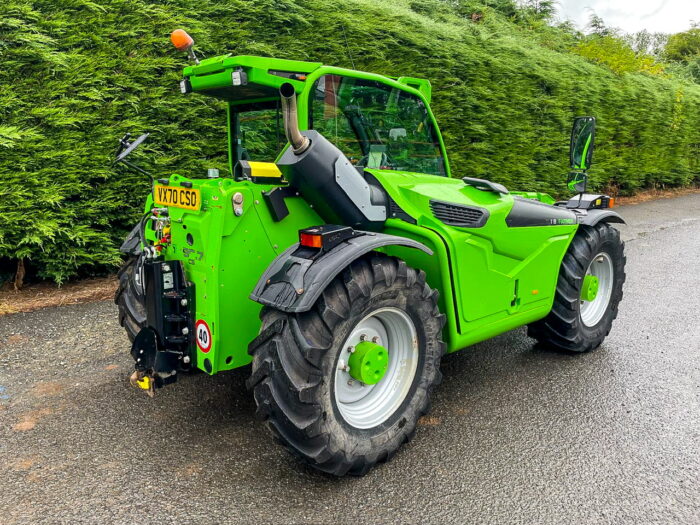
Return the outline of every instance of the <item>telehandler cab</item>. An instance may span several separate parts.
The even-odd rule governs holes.
[[[453,173],[430,105],[431,85],[426,79],[385,76],[307,62],[250,56],[220,56],[197,61],[190,37],[180,29],[171,36],[177,48],[188,52],[197,63],[185,68],[180,91],[217,97],[226,103],[231,176],[219,177],[216,169],[199,179],[176,174],[155,181],[143,216],[120,248],[129,257],[119,273],[120,285],[116,295],[120,321],[130,337],[136,366],[132,382],[152,395],[155,389],[175,381],[179,372],[197,369],[212,374],[252,364],[250,380],[258,415],[267,422],[277,440],[298,457],[319,470],[337,475],[366,473],[374,464],[388,460],[415,432],[418,419],[428,411],[431,391],[440,381],[440,357],[525,324],[529,335],[546,346],[581,353],[598,347],[610,331],[622,294],[625,260],[620,234],[609,223],[623,223],[609,196],[585,194],[586,176],[593,150],[595,120],[591,117],[576,118],[571,138],[569,187],[579,195],[561,203],[542,193],[510,191],[500,184]],[[120,143],[117,160],[123,162],[145,136],[131,143],[127,136]]]

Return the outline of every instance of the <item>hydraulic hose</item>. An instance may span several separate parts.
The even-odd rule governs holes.
[[[299,155],[306,151],[310,145],[310,140],[301,134],[298,124],[296,96],[295,89],[291,83],[286,82],[280,86],[281,107],[283,115],[285,135],[291,146],[294,154]]]

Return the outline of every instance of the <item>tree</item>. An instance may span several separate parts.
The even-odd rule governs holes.
[[[663,54],[667,60],[683,62],[688,62],[693,61],[696,57],[700,56],[700,28],[696,27],[684,32],[677,33],[670,36],[664,48]]]
[[[595,62],[605,65],[618,74],[624,73],[639,72],[657,75],[663,73],[663,66],[648,55],[635,52],[625,41],[617,37],[592,35],[578,45],[575,50],[579,54]]]

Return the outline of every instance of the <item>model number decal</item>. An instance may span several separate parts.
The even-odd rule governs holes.
[[[211,348],[212,341],[211,332],[207,323],[203,320],[197,320],[195,327],[195,331],[196,341],[199,348],[202,352],[207,353]]]
[[[193,258],[198,261],[202,260],[203,256],[203,252],[194,250],[194,249],[184,247],[182,251],[184,256],[184,257],[189,258],[191,254],[195,254],[197,255]]]

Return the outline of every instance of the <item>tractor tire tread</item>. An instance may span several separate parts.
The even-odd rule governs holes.
[[[544,347],[571,352],[588,352],[598,347],[609,333],[613,322],[618,313],[618,307],[623,295],[622,288],[626,278],[625,267],[624,245],[618,230],[606,223],[600,223],[594,226],[581,226],[572,241],[562,261],[552,309],[547,317],[528,326],[528,336],[538,340]],[[589,262],[605,245],[615,252],[612,256],[614,275],[613,287],[608,310],[596,326],[591,328],[584,326],[579,313],[580,291]]]
[[[441,380],[438,356],[428,371],[428,377],[417,386],[425,390],[413,421],[406,421],[399,436],[368,454],[357,454],[337,446],[324,423],[327,417],[319,400],[320,390],[326,383],[321,367],[324,356],[332,347],[334,328],[349,317],[353,309],[366,307],[371,298],[390,289],[412,289],[426,300],[426,321],[436,337],[439,357],[445,352],[445,346],[440,337],[445,320],[438,307],[438,293],[426,283],[425,273],[411,268],[402,260],[375,253],[354,261],[327,287],[309,312],[289,314],[266,307],[261,311],[262,328],[259,335],[249,344],[249,352],[253,357],[252,374],[246,385],[253,390],[257,407],[256,416],[266,422],[275,439],[297,458],[323,472],[338,476],[347,474],[360,476],[366,474],[374,465],[390,460],[401,444],[409,441],[415,433],[417,420],[429,410],[429,398],[432,390]]]

